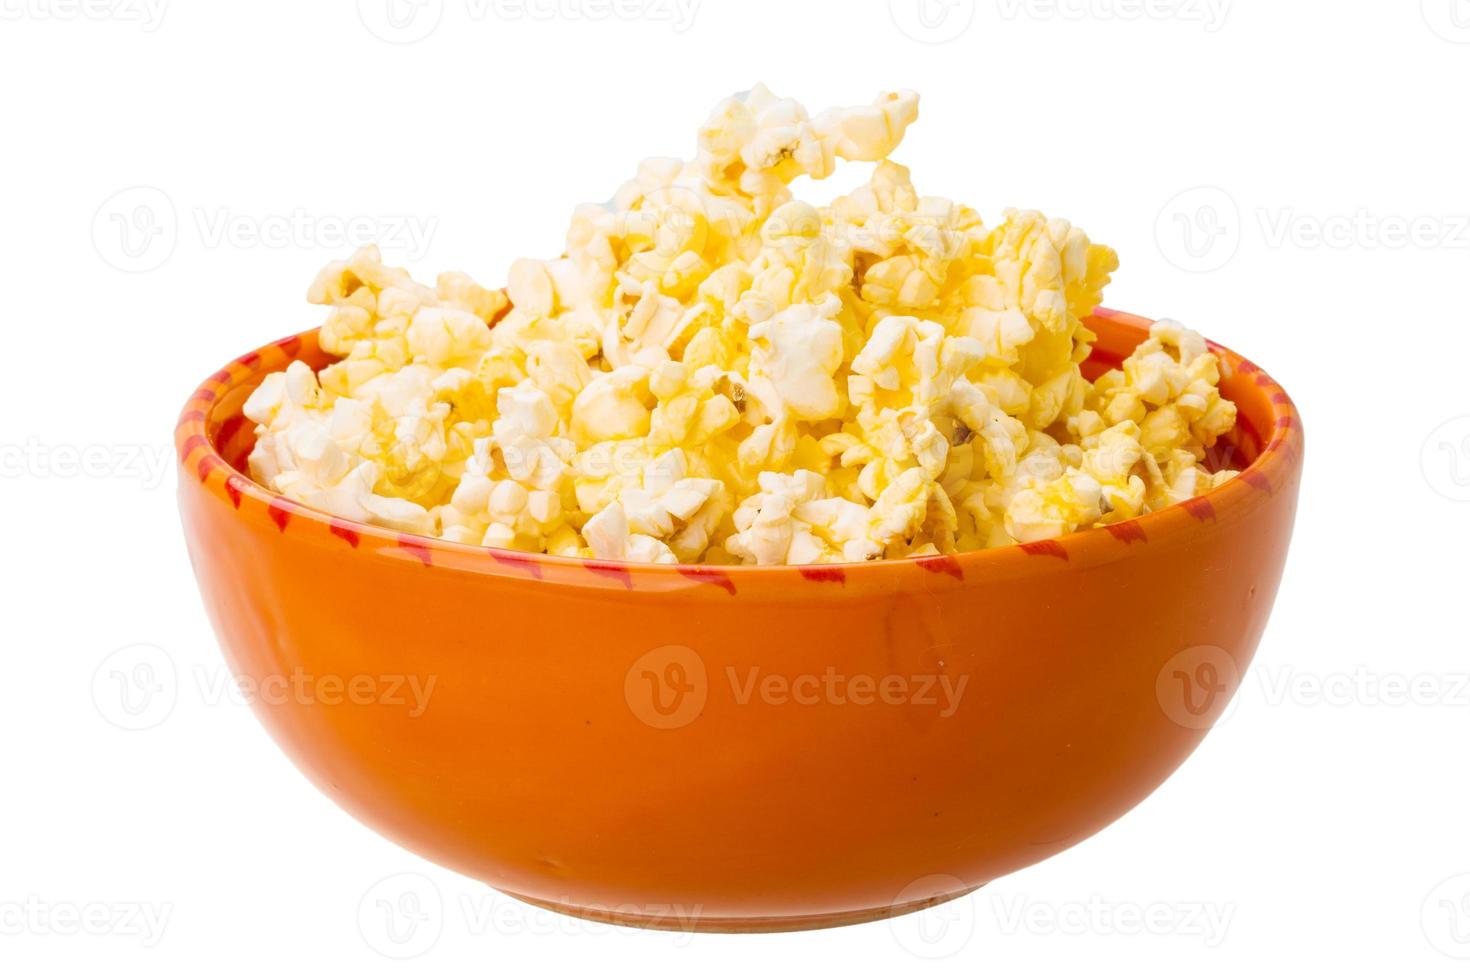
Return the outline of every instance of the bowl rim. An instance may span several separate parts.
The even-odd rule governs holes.
[[[908,569],[940,574],[923,577],[937,585],[1025,573],[1036,558],[1080,568],[1127,558],[1150,546],[1173,545],[1185,532],[1215,525],[1288,488],[1300,471],[1304,439],[1299,413],[1284,388],[1251,361],[1211,340],[1209,346],[1233,373],[1250,377],[1263,392],[1270,416],[1269,432],[1253,432],[1259,443],[1257,456],[1235,477],[1198,496],[1124,522],[1079,530],[1051,539],[952,554],[813,565],[767,565],[661,564],[566,557],[505,550],[412,534],[345,519],[289,499],[261,485],[225,460],[210,437],[210,415],[223,398],[273,371],[282,370],[317,333],[314,328],[268,344],[239,357],[208,377],[192,394],[180,414],[175,430],[181,496],[187,483],[196,482],[243,517],[271,521],[281,533],[306,526],[323,543],[333,538],[355,551],[463,571],[615,589],[663,591],[710,583],[733,595],[749,585],[776,597],[790,590],[827,584],[870,586],[859,591],[893,591],[892,574]],[[1152,319],[1099,306],[1085,321],[1092,327],[1103,324],[1145,337]]]

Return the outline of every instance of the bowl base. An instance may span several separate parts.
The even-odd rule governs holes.
[[[767,933],[812,930],[860,924],[905,915],[964,897],[983,886],[974,886],[945,894],[899,904],[841,912],[785,916],[715,917],[674,913],[660,914],[631,912],[615,909],[585,907],[533,898],[512,892],[504,892],[516,900],[557,913],[607,924],[665,931],[719,933]]]

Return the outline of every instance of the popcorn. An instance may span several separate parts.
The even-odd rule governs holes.
[[[1093,389],[1102,417],[1111,422],[1131,421],[1138,425],[1140,444],[1150,457],[1153,483],[1150,509],[1187,499],[1212,486],[1214,481],[1196,482],[1212,474],[1199,469],[1207,450],[1235,426],[1236,407],[1219,394],[1220,363],[1199,335],[1170,320],[1159,320],[1150,327],[1150,337],[1124,361],[1122,367],[1100,376]],[[1182,474],[1197,471],[1192,477]]]
[[[760,491],[741,502],[734,515],[735,532],[724,545],[730,553],[754,564],[808,564],[835,561],[864,561],[892,552],[895,558],[923,546],[914,541],[932,525],[938,537],[948,541],[954,511],[946,496],[916,469],[908,470],[890,485],[871,508],[843,498],[829,495],[822,475],[802,469],[789,476],[765,471],[759,478]]]
[[[798,520],[794,512],[798,504],[815,502],[823,492],[823,480],[820,475],[809,471],[800,470],[790,476],[764,471],[759,478],[760,492],[741,502],[734,515],[736,531],[726,542],[726,550],[749,563],[762,564],[810,563],[819,559],[826,550],[823,542],[812,530],[810,523]],[[866,520],[866,514],[856,524],[850,531],[865,530]]]
[[[790,419],[816,421],[838,417],[841,413],[842,401],[834,376],[843,360],[841,326],[830,318],[840,309],[840,302],[832,296],[820,306],[805,304],[792,306],[751,327],[748,335],[754,346],[749,365],[750,382],[748,388],[760,401],[768,415],[774,420]]]
[[[427,287],[368,247],[324,268],[308,289],[308,301],[329,307],[318,338],[336,361],[316,373],[300,361],[264,380],[243,407],[257,428],[249,465],[256,480],[289,498],[347,518],[473,545],[618,561],[802,564],[941,554],[1039,540],[1135,517],[1207,491],[1235,474],[1205,467],[1210,451],[1235,425],[1235,406],[1219,394],[1221,363],[1200,336],[1167,319],[1118,367],[1089,384],[1080,371],[1095,338],[1082,321],[1100,301],[1118,257],[1067,222],[1013,209],[989,226],[973,208],[916,192],[907,169],[887,159],[918,115],[915,93],[884,92],[872,104],[817,113],[760,87],[720,103],[699,131],[693,160],[647,159],[607,203],[574,210],[561,258],[516,260],[499,290],[452,271]],[[877,163],[867,183],[821,208],[792,198],[794,178],[828,178],[842,159]]]
[[[580,441],[591,442],[646,435],[652,417],[648,385],[649,369],[638,365],[626,365],[607,372],[598,372],[575,398],[571,408],[571,428]]]
[[[669,547],[654,537],[632,531],[622,505],[616,501],[589,518],[583,528],[583,534],[587,542],[591,557],[620,561],[636,561],[654,563],[677,563],[678,559]]]

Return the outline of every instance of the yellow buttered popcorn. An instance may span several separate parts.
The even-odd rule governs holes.
[[[516,260],[499,290],[454,271],[425,286],[368,247],[321,270],[307,300],[330,308],[318,338],[336,362],[316,373],[300,361],[264,380],[243,409],[257,427],[250,472],[260,483],[299,502],[354,520],[467,544],[565,556],[658,563],[813,564],[941,554],[1035,541],[1132,518],[1201,493],[1234,475],[1207,468],[1209,450],[1235,426],[1235,406],[1219,394],[1222,364],[1199,335],[1165,319],[1123,364],[1089,383],[1081,372],[1095,338],[1084,324],[1117,266],[1117,255],[1065,221],[1011,209],[990,226],[974,208],[916,192],[908,169],[889,159],[919,112],[916,93],[883,92],[872,104],[817,113],[760,86],[720,103],[698,132],[693,159],[648,159],[606,204],[575,209],[560,258]],[[826,179],[842,160],[875,163],[867,183],[823,207],[794,199],[795,178]]]

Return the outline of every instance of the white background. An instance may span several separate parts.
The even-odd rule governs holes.
[[[623,976],[744,976],[809,969],[853,975],[1218,977],[1342,968],[1425,977],[1464,977],[1470,952],[1470,786],[1465,544],[1470,522],[1470,388],[1465,383],[1470,227],[1464,92],[1470,91],[1470,4],[1462,0],[1212,0],[973,0],[917,0],[697,2],[632,4],[637,17],[433,0],[395,32],[380,1],[246,3],[0,0],[0,249],[5,327],[0,379],[6,633],[0,711],[5,787],[0,812],[0,973],[11,976],[353,975],[521,976],[532,969]],[[347,818],[289,765],[231,690],[192,581],[175,513],[171,426],[194,384],[236,354],[319,321],[302,296],[317,267],[348,250],[328,237],[350,218],[422,277],[458,267],[493,285],[516,255],[555,256],[572,205],[606,198],[645,155],[687,155],[708,108],[758,79],[818,110],[902,86],[922,92],[921,119],[898,154],[922,190],[962,199],[990,218],[1014,203],[1072,219],[1123,256],[1107,305],[1181,320],[1256,360],[1293,392],[1307,423],[1308,465],[1291,559],[1271,624],[1231,716],[1165,787],[1097,838],[925,916],[823,932],[755,937],[685,936],[614,929],[534,911],[416,858]],[[410,942],[397,944],[374,921],[376,901],[417,888],[430,914]],[[129,715],[114,681],[152,666],[155,698]],[[855,164],[834,182],[851,187],[865,172]]]

